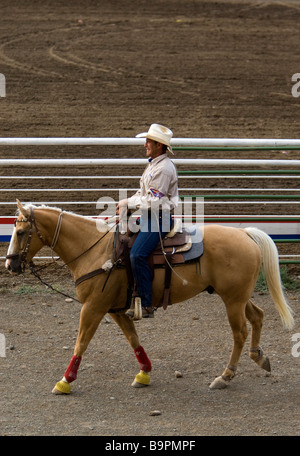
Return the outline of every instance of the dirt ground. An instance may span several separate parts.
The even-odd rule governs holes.
[[[166,124],[180,137],[299,138],[299,99],[292,95],[292,76],[299,71],[300,3],[291,1],[212,1],[190,0],[91,1],[33,1],[21,2],[2,0],[1,5],[0,54],[0,71],[6,78],[6,98],[0,98],[0,135],[4,137],[133,137],[154,122]],[[0,357],[0,436],[174,436],[299,436],[299,359],[292,336],[300,333],[299,310],[300,292],[287,292],[288,297],[296,315],[296,326],[291,332],[284,330],[269,296],[254,292],[254,301],[266,312],[261,344],[271,360],[271,376],[260,369],[248,358],[249,338],[242,355],[236,377],[225,391],[211,391],[208,387],[214,377],[220,375],[228,361],[232,344],[232,338],[224,307],[218,296],[205,294],[157,313],[154,320],[137,322],[141,341],[153,363],[152,383],[147,389],[133,389],[130,385],[139,369],[134,355],[117,326],[107,317],[101,324],[84,357],[70,396],[55,396],[50,393],[54,385],[62,376],[70,360],[78,328],[80,305],[48,291],[27,274],[18,278],[8,276],[3,264],[0,268],[0,332],[6,338],[6,357]],[[136,148],[52,147],[1,147],[0,158],[60,158],[141,157],[141,151]],[[58,194],[42,192],[28,196],[21,189],[38,186],[30,181],[1,179],[2,197],[1,215],[13,215],[15,197],[25,201],[54,201]],[[86,174],[90,173],[90,169],[1,169],[1,176]],[[298,206],[292,203],[276,207],[243,205],[244,213],[298,214]],[[247,151],[247,158],[270,158],[299,159],[299,151]],[[73,296],[74,288],[69,272],[61,270],[48,273],[52,282]],[[225,157],[220,151],[176,152],[177,157]],[[205,214],[234,213],[236,207],[210,205]],[[279,188],[297,188],[297,181],[285,178],[276,182]],[[225,181],[207,180],[196,185],[211,187],[232,185]],[[73,206],[66,209],[89,214],[95,207],[94,203],[84,208]],[[141,174],[142,168],[113,170],[117,174]],[[269,181],[259,180],[249,183],[254,189],[271,185]],[[245,154],[227,151],[226,158],[246,158]],[[112,174],[112,170],[94,168],[93,174]],[[74,195],[65,192],[60,201],[70,201]],[[91,191],[88,199],[95,202],[100,194]],[[246,186],[244,180],[234,182],[235,186]],[[183,373],[181,378],[175,377],[175,370]],[[160,414],[152,416],[153,410],[160,410]],[[181,181],[183,186],[190,186],[190,182]],[[6,244],[0,253],[5,256]],[[80,184],[74,179],[71,186]]]

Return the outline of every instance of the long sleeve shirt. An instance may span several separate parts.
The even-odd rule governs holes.
[[[140,189],[132,196],[128,200],[128,209],[150,209],[152,204],[158,204],[160,209],[166,209],[173,210],[178,204],[179,197],[178,194],[178,181],[177,172],[174,164],[166,154],[163,154],[154,159],[150,160],[140,180]]]

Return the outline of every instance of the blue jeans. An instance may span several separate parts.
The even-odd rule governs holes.
[[[138,293],[141,299],[142,306],[145,307],[152,306],[152,288],[153,272],[150,267],[147,260],[160,241],[160,235],[162,240],[172,227],[172,218],[169,211],[165,213],[161,212],[154,214],[142,214],[140,221],[140,230],[131,250],[130,255],[131,264],[136,283]],[[158,230],[158,225],[159,225],[160,234]]]

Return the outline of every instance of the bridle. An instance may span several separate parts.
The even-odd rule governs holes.
[[[24,272],[26,266],[27,260],[27,254],[30,246],[31,240],[34,230],[35,230],[39,238],[44,245],[47,244],[45,240],[38,229],[34,215],[34,211],[32,207],[30,209],[30,214],[28,218],[26,217],[19,219],[17,218],[14,223],[15,227],[17,223],[30,223],[30,227],[26,241],[25,245],[21,253],[22,254],[16,253],[7,255],[5,259],[15,259],[20,258],[21,266],[21,271]],[[55,242],[56,244],[59,233],[56,226],[55,236],[56,240]],[[53,246],[53,241],[52,244]]]
[[[32,207],[30,209],[30,214],[28,218],[16,219],[14,223],[15,227],[17,223],[30,223],[30,227],[28,235],[26,241],[26,243],[20,255],[19,253],[15,254],[11,254],[6,256],[7,259],[13,259],[20,258],[20,264],[21,272],[24,272],[26,267],[27,261],[27,254],[30,246],[31,240],[34,230],[35,230],[39,238],[44,245],[47,245],[46,241],[43,237],[38,228],[36,222],[34,215],[34,211]],[[56,292],[68,298],[72,298],[71,296],[59,290],[58,290],[41,278],[39,271],[37,271],[33,262],[31,261],[29,264],[29,268],[32,274],[51,290]],[[58,240],[61,228],[62,223],[63,211],[61,211],[59,215],[51,245],[52,253],[52,257],[53,261],[55,261],[53,257],[54,248]],[[72,297],[73,299],[79,302],[76,298]]]

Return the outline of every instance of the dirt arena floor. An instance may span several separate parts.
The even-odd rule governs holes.
[[[1,4],[0,51],[0,71],[6,80],[6,97],[0,98],[0,137],[133,137],[155,122],[167,125],[174,131],[174,137],[299,138],[299,98],[292,95],[292,75],[299,73],[300,5],[295,1],[142,0],[126,2],[122,0],[50,1],[27,1],[3,0]],[[284,330],[268,294],[254,293],[254,301],[266,312],[261,344],[271,360],[272,375],[260,370],[248,357],[249,339],[245,346],[236,377],[225,391],[211,391],[208,387],[214,377],[221,374],[228,361],[232,344],[232,338],[224,306],[218,296],[205,294],[157,313],[154,320],[137,322],[141,341],[153,363],[152,383],[147,389],[133,389],[130,385],[139,369],[134,356],[119,329],[108,316],[101,324],[84,357],[70,396],[53,396],[51,391],[55,383],[60,380],[70,360],[78,329],[80,305],[45,289],[28,273],[18,278],[9,276],[2,261],[0,268],[0,332],[6,338],[6,357],[0,357],[0,436],[134,436],[154,437],[239,436],[299,436],[299,350],[295,346],[300,331],[299,312],[300,291],[286,292],[296,316],[296,327],[291,331]],[[24,176],[91,174],[91,169],[2,168],[0,169],[1,201],[0,215],[15,215],[15,198],[25,201],[58,201],[57,193],[41,191],[27,195],[22,188],[64,187],[65,181],[34,182]],[[0,148],[0,158],[70,158],[143,157],[143,150],[135,147],[7,147]],[[243,152],[177,151],[176,157],[186,157],[300,159],[299,151],[268,151]],[[298,215],[298,206],[292,203],[283,205],[244,205],[237,210],[241,213]],[[70,274],[64,269],[47,272],[45,278],[73,296],[74,286]],[[86,206],[64,205],[64,209],[91,215],[101,193],[92,191],[85,198],[95,203]],[[92,174],[141,175],[142,167],[115,169],[94,168]],[[207,205],[205,214],[235,214],[236,206]],[[262,179],[246,182],[235,180],[234,187],[266,188],[274,184]],[[209,188],[233,186],[225,180],[202,179],[196,186]],[[286,178],[275,181],[279,188],[297,188],[297,180]],[[73,180],[71,187],[99,186],[99,181]],[[58,197],[62,202],[75,200],[79,196],[67,191]],[[294,252],[295,247],[281,246],[282,251]],[[0,255],[5,256],[7,245],[2,245]],[[183,187],[191,186],[190,181],[181,180]],[[137,185],[138,180],[128,182],[128,187]],[[6,178],[22,175],[22,180]],[[118,188],[120,178],[111,183]],[[176,377],[175,371],[181,371],[182,377]]]

